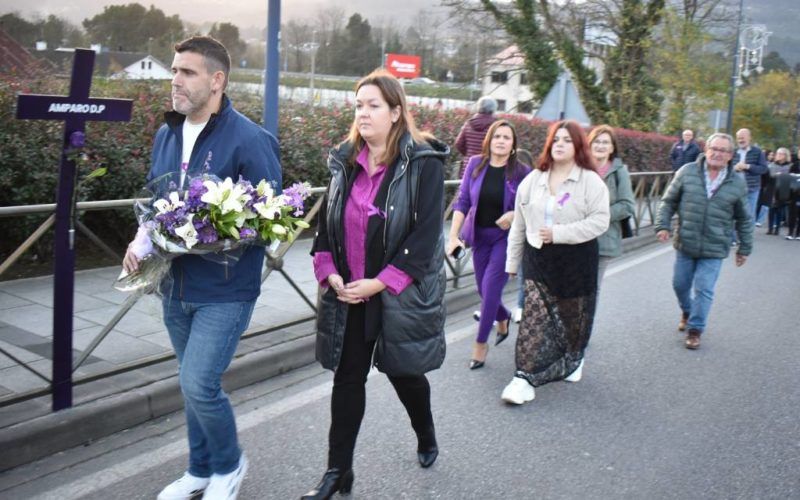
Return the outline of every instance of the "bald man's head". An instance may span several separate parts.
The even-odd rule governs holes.
[[[750,130],[746,128],[743,128],[736,132],[736,142],[740,149],[746,149],[750,146],[751,140],[751,134]]]

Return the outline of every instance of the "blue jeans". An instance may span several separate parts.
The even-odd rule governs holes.
[[[518,294],[517,299],[517,306],[520,310],[524,308],[524,271],[523,264],[521,261],[517,273]]]
[[[164,321],[179,363],[179,381],[184,400],[190,451],[189,460],[189,472],[196,477],[210,477],[212,473],[223,474],[231,472],[237,468],[241,453],[238,443],[234,414],[228,398],[221,386],[222,375],[229,365],[235,352],[239,339],[249,323],[255,301],[220,303],[192,303],[166,298],[163,302]]]
[[[721,269],[722,259],[716,258],[694,258],[680,251],[676,251],[673,279],[673,287],[683,314],[688,314],[687,329],[697,330],[702,333],[705,329],[708,315],[713,301],[715,286]]]

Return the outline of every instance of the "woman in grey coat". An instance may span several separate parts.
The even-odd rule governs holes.
[[[610,212],[610,222],[608,230],[598,238],[599,250],[598,277],[598,288],[610,260],[622,254],[623,224],[630,224],[634,213],[634,198],[629,171],[618,156],[618,147],[616,135],[611,127],[607,125],[599,125],[592,130],[588,137],[592,154],[598,168],[598,173],[604,180],[609,192]]]

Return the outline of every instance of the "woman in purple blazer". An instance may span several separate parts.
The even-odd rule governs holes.
[[[481,310],[478,332],[469,365],[470,369],[478,369],[484,365],[488,349],[487,341],[494,322],[498,322],[496,345],[507,339],[510,313],[502,303],[502,292],[508,277],[505,271],[505,265],[508,231],[513,219],[515,198],[518,185],[530,171],[530,167],[517,161],[517,136],[514,126],[506,120],[498,120],[491,125],[483,141],[481,154],[470,158],[463,175],[458,198],[454,208],[447,252],[451,256],[459,247],[470,246],[473,250],[473,263],[478,291],[481,298]]]

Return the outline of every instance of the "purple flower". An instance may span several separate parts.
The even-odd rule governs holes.
[[[298,216],[303,215],[304,205],[304,201],[309,195],[308,185],[305,183],[296,183],[282,191],[287,204],[294,209],[293,216]]]
[[[201,200],[202,195],[206,193],[208,190],[203,184],[203,178],[199,177],[195,177],[190,182],[187,197],[185,201],[186,205],[191,211],[195,212],[199,209],[207,207],[207,204]]]
[[[253,239],[258,235],[254,229],[246,228],[241,228],[239,232],[240,239],[244,240],[248,240]]]
[[[156,215],[155,220],[160,223],[167,233],[173,236],[177,236],[174,230],[186,223],[185,214],[183,207],[175,210],[162,213]]]
[[[219,235],[210,222],[206,219],[196,219],[192,222],[198,234],[197,238],[202,243],[207,244],[215,242],[219,239]]]

